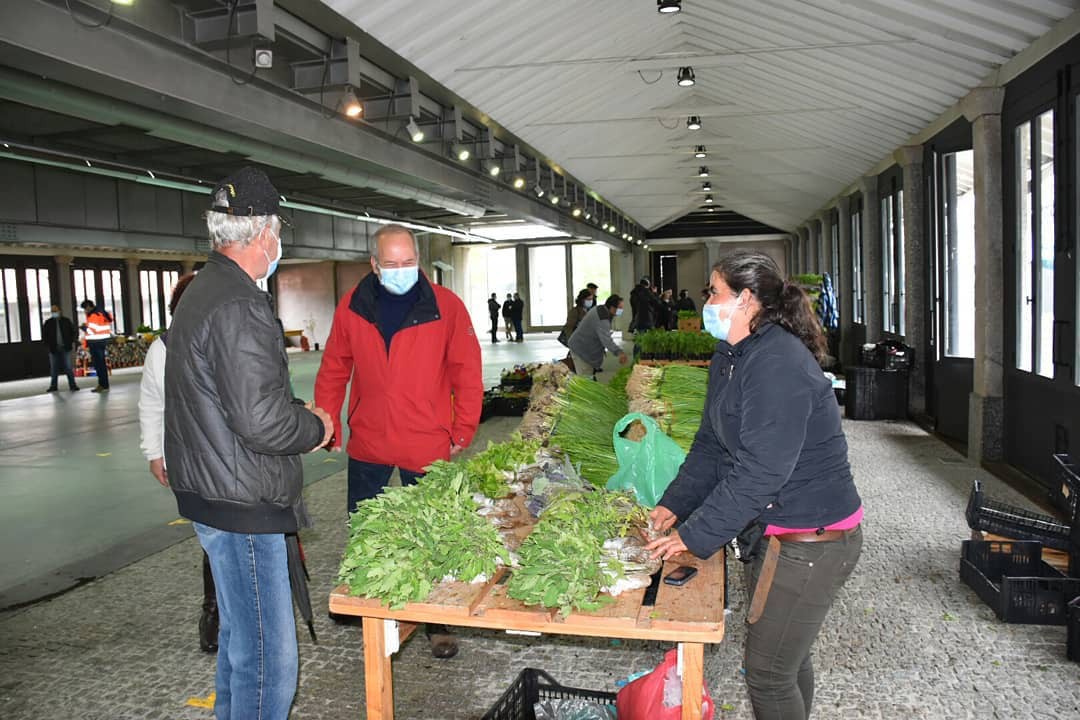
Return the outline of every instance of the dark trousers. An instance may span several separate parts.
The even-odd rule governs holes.
[[[108,368],[106,358],[106,349],[108,345],[108,340],[94,340],[88,342],[88,349],[97,378],[98,385],[105,388],[109,388]]]
[[[497,342],[498,322],[498,316],[490,316],[491,323],[491,327],[490,331],[491,337],[493,343]]]
[[[61,371],[65,373],[68,381],[69,389],[74,389],[76,385],[71,363],[71,352],[66,350],[56,352],[50,351],[49,356],[51,376],[50,388],[57,389],[58,376]]]
[[[825,618],[837,594],[852,573],[861,553],[863,532],[859,527],[842,540],[814,543],[784,542],[773,581],[762,616],[754,625],[748,625],[744,659],[748,689],[756,720],[806,720],[810,714],[814,691],[814,678],[811,650]],[[763,548],[745,568],[748,599],[752,597],[764,556]]]
[[[351,514],[355,509],[358,502],[375,497],[381,493],[387,485],[395,466],[368,463],[350,458],[348,468],[347,512]],[[423,474],[399,468],[402,485],[413,485]]]
[[[514,318],[513,322],[516,334],[516,341],[523,341],[523,326],[521,318]]]

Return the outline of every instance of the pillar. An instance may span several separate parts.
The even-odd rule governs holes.
[[[139,257],[130,257],[125,259],[127,274],[127,284],[125,289],[128,325],[126,329],[128,335],[134,335],[138,327],[144,322],[141,316],[141,296],[139,278]]]
[[[832,251],[832,240],[830,210],[823,210],[816,217],[816,222],[819,226],[818,261],[818,272],[822,274],[826,272],[832,273],[831,263]],[[832,278],[835,284],[836,278]]]
[[[192,273],[194,270],[195,261],[191,260],[182,260],[180,264],[181,264],[181,276],[186,275]],[[335,271],[335,279],[336,277],[336,269]]]
[[[865,285],[865,311],[866,343],[876,342],[881,339],[883,323],[883,275],[880,217],[880,200],[878,196],[878,176],[865,176],[860,179],[859,184],[862,197],[862,242]]]
[[[57,295],[53,299],[53,303],[59,306],[65,316],[76,318],[77,312],[74,307],[74,301],[72,287],[71,265],[73,261],[73,256],[54,256],[56,268]]]
[[[976,462],[1001,460],[1003,456],[1003,387],[1004,337],[1002,309],[1004,305],[1002,148],[1001,111],[1004,95],[1004,87],[981,87],[973,89],[962,101],[962,112],[972,124],[975,204],[975,346],[973,391],[969,401],[968,457]]]
[[[839,269],[839,277],[834,279],[840,312],[841,335],[840,354],[841,363],[848,367],[857,364],[853,336],[853,269],[851,248],[850,217],[851,197],[841,197],[837,204],[838,217]]]
[[[905,343],[914,348],[915,367],[909,378],[909,411],[912,416],[924,415],[927,409],[926,392],[929,308],[926,287],[927,262],[925,214],[926,210],[927,192],[923,162],[924,153],[921,145],[899,147],[894,156],[903,169],[903,211],[905,295],[905,310],[904,329]]]

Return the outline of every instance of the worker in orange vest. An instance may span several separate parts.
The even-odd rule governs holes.
[[[93,301],[86,299],[80,306],[86,314],[86,322],[83,328],[86,334],[87,345],[99,384],[91,391],[96,393],[107,392],[109,388],[108,368],[106,358],[106,349],[113,337],[112,326],[112,318],[106,310],[97,307]]]

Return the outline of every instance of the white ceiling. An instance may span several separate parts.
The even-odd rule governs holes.
[[[684,0],[681,14],[658,15],[654,0],[414,0],[394,2],[322,0],[332,8],[556,162],[645,227],[653,229],[699,206],[702,196],[698,165],[709,166],[715,197],[725,207],[778,228],[791,229],[961,98],[987,75],[1080,6],[1080,0]],[[689,89],[675,86],[677,67],[693,65],[698,83]],[[685,127],[688,114],[701,115],[704,129],[693,133]],[[706,144],[710,155],[703,162],[692,158],[691,149]]]

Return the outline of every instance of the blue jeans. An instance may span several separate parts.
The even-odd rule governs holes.
[[[215,717],[219,720],[286,720],[297,688],[298,663],[297,638],[288,573],[285,539],[283,534],[245,534],[229,532],[194,523],[195,531],[211,562],[220,616],[216,681]]]
[[[71,364],[71,354],[69,350],[65,351],[54,352],[50,351],[49,356],[51,376],[50,388],[57,388],[58,376],[61,371],[65,373],[68,381],[69,389],[74,389],[76,384]]]
[[[109,383],[108,368],[106,358],[106,349],[109,343],[109,340],[92,340],[87,343],[92,362],[97,378],[98,385],[104,388],[109,388]]]
[[[515,339],[519,341],[523,340],[523,323],[522,319],[518,318],[514,318],[513,322],[515,330],[516,335]]]
[[[369,463],[350,458],[348,468],[347,513],[351,514],[356,508],[358,502],[375,497],[384,490],[393,472],[394,466]],[[413,485],[423,474],[399,468],[402,485]]]

